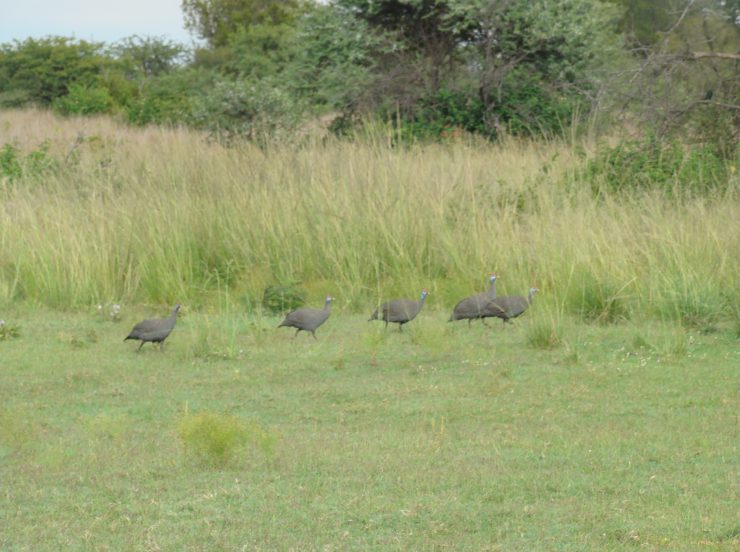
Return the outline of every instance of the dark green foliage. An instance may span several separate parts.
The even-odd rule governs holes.
[[[49,142],[44,142],[36,150],[29,152],[24,158],[16,146],[10,143],[6,143],[0,150],[0,178],[6,178],[11,181],[18,180],[24,177],[32,177],[41,175],[53,169],[57,166],[57,162],[49,153]]]
[[[110,52],[117,60],[120,67],[128,78],[153,77],[166,74],[183,65],[186,60],[186,50],[184,46],[163,38],[149,37],[140,37],[135,35],[126,38],[113,45]]]
[[[241,29],[260,24],[277,25],[292,22],[300,10],[300,4],[295,0],[182,0],[181,5],[184,13],[186,28],[199,37],[206,40],[211,47],[221,47],[227,45],[231,37]]]
[[[28,102],[48,106],[56,99],[67,94],[71,83],[90,86],[97,84],[104,71],[112,65],[112,60],[104,55],[102,43],[95,43],[63,37],[50,37],[41,39],[30,38],[22,42],[17,41],[0,45],[0,93],[3,99],[10,103],[1,105],[21,105]]]
[[[52,102],[52,106],[55,111],[61,114],[68,115],[87,115],[108,113],[113,109],[114,102],[109,92],[106,88],[99,86],[89,86],[75,83],[70,85],[68,94],[64,96],[57,98]]]
[[[484,124],[485,112],[483,104],[478,98],[459,92],[442,89],[434,98],[422,99],[418,109],[410,119],[402,122],[402,133],[405,138],[416,139],[434,140],[454,137],[461,130],[473,133],[477,133],[490,137],[495,137]]]
[[[258,78],[273,76],[282,72],[293,53],[289,46],[296,28],[287,24],[270,25],[264,24],[257,24],[240,28],[230,39],[229,46],[230,58],[224,62],[223,69],[228,72],[245,77]]]
[[[140,125],[153,124],[193,124],[193,107],[197,97],[204,94],[212,86],[215,75],[207,71],[192,69],[179,69],[152,79],[148,79],[129,102],[125,108],[125,116],[129,122]]]
[[[513,134],[520,135],[558,135],[570,125],[573,115],[579,104],[585,100],[576,90],[569,93],[532,72],[522,69],[511,72],[502,83],[501,101],[492,109],[500,124]]]
[[[17,148],[10,143],[6,143],[0,150],[0,176],[12,180],[18,178],[22,175],[23,171]]]
[[[287,85],[294,95],[303,98],[316,109],[337,109],[341,111],[343,122],[351,121],[355,114],[365,112],[373,105],[372,92],[377,75],[374,71],[383,46],[382,38],[371,31],[366,22],[335,6],[317,6],[302,18],[293,38],[287,45],[291,51],[290,59],[283,74]]]
[[[272,313],[283,313],[294,310],[304,305],[306,301],[306,291],[297,284],[289,284],[287,285],[271,285],[266,288],[263,295],[262,304],[265,309]]]
[[[728,184],[730,175],[730,164],[716,154],[710,146],[685,146],[677,140],[660,140],[651,134],[642,139],[624,140],[615,146],[602,148],[595,158],[589,161],[585,169],[586,175],[596,193],[603,188],[611,192],[630,192],[640,190],[661,190],[668,193],[685,192],[702,194],[709,193]]]

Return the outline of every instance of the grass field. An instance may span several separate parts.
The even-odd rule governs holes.
[[[20,335],[0,340],[0,520],[0,550],[613,550],[736,550],[740,542],[737,501],[738,373],[740,354],[734,329],[721,326],[708,335],[653,321],[600,326],[562,319],[561,344],[547,350],[531,345],[538,317],[536,305],[512,326],[445,324],[447,312],[430,305],[402,334],[365,321],[366,317],[336,312],[318,332],[319,341],[276,328],[279,318],[184,312],[163,354],[148,345],[137,355],[134,344],[121,342],[133,322],[156,312],[123,306],[120,323],[92,312],[59,313],[17,306],[5,311],[6,323],[18,325]]]
[[[728,161],[727,180],[702,195],[686,193],[678,180],[657,189],[611,192],[582,170],[599,144],[505,140],[495,146],[466,139],[428,146],[393,147],[380,132],[355,141],[310,140],[299,146],[224,148],[184,129],[130,129],[107,119],[60,119],[39,110],[0,112],[0,330],[0,550],[618,550],[736,550],[740,544],[737,486],[740,337],[740,209],[737,168]],[[498,294],[525,293],[532,283],[541,289],[529,311],[509,327],[446,323],[454,302],[485,287],[489,271],[498,272]],[[290,286],[317,307],[327,293],[336,297],[332,316],[314,339],[281,328],[263,300],[269,286]],[[416,297],[423,286],[432,292],[422,313],[402,334],[365,320],[380,298]],[[165,352],[122,341],[135,321],[167,314],[176,301],[184,305]]]

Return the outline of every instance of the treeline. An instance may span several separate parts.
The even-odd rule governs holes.
[[[737,2],[708,0],[336,0],[325,2],[290,0],[182,0],[187,28],[198,41],[194,47],[155,37],[130,37],[112,45],[62,37],[33,38],[0,45],[0,108],[43,105],[63,114],[113,114],[134,125],[171,124],[204,129],[225,142],[236,137],[254,140],[290,139],[312,122],[322,119],[335,134],[352,134],[368,120],[391,121],[399,140],[438,140],[468,132],[494,140],[502,134],[557,136],[585,119],[600,124],[637,125],[655,137],[680,136],[682,141],[709,147],[721,159],[737,155],[740,85],[740,8]]]

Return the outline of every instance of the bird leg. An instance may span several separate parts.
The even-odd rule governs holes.
[[[301,330],[299,327],[294,335],[294,339],[296,338],[298,334]]]
[[[140,343],[140,345],[137,350],[137,352],[141,352],[140,351],[143,346],[144,342],[143,339]]]
[[[316,338],[315,333],[312,329],[311,333],[315,340],[317,340],[317,336]]]
[[[481,317],[482,324],[487,327],[489,327],[487,323],[486,322],[484,317]]]

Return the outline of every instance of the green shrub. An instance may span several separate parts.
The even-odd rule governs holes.
[[[269,461],[273,461],[280,434],[264,428],[255,423],[245,423],[234,415],[202,412],[197,414],[186,415],[179,424],[178,432],[184,447],[186,456],[197,465],[206,468],[222,469],[238,465],[241,459],[246,459],[251,451],[258,451],[263,458]]]
[[[268,311],[272,313],[284,313],[300,307],[304,305],[306,300],[306,291],[295,284],[290,284],[286,285],[272,285],[267,287],[264,291],[262,302],[263,307]]]
[[[562,333],[562,329],[559,321],[555,320],[546,320],[543,319],[532,322],[527,329],[526,335],[527,343],[534,348],[541,349],[553,349],[561,345],[563,340]]]
[[[485,111],[482,102],[474,96],[458,91],[440,90],[435,97],[421,99],[418,108],[411,119],[402,123],[402,137],[406,139],[436,140],[457,136],[461,130],[493,137],[485,126]]]
[[[627,305],[626,298],[623,294],[625,286],[619,286],[608,280],[597,276],[590,269],[584,268],[576,272],[568,294],[567,303],[571,312],[579,316],[586,322],[612,323],[629,318],[629,310]]]
[[[0,320],[0,341],[20,337],[20,330],[18,325],[7,323],[3,320]]]
[[[216,82],[212,89],[203,95],[198,96],[194,110],[194,118],[197,126],[210,132],[213,137],[227,144],[238,138],[261,142],[290,139],[302,121],[303,109],[293,96],[277,81],[268,78],[255,81],[242,79],[232,81],[225,79]]]
[[[0,150],[0,177],[5,177],[11,180],[18,178],[22,175],[23,171],[17,148],[12,143],[6,143]]]
[[[193,107],[198,104],[196,98],[205,95],[213,84],[214,75],[208,71],[200,70],[177,70],[160,76],[149,78],[145,81],[136,95],[127,104],[125,110],[125,116],[128,122],[138,125],[155,124],[193,124]]]
[[[55,99],[52,104],[53,109],[60,114],[69,115],[87,115],[105,113],[109,113],[112,109],[114,105],[113,99],[107,89],[99,86],[88,86],[80,84],[74,84],[69,87],[69,91],[67,95]]]
[[[728,182],[730,164],[708,147],[704,146],[687,147],[675,140],[668,141],[660,140],[651,135],[639,140],[625,140],[613,147],[602,148],[596,156],[588,162],[585,172],[596,194],[603,188],[611,192],[627,192],[639,190],[661,190],[672,194],[678,189],[699,194],[704,194],[720,187]]]
[[[247,443],[248,431],[246,425],[236,417],[226,414],[218,414],[210,412],[205,412],[197,414],[187,415],[179,424],[179,435],[184,445],[186,454],[199,465],[217,468],[224,468],[235,461],[238,451]]]
[[[18,106],[18,100],[24,97],[24,103],[31,103],[48,106],[57,99],[67,94],[74,83],[92,85],[108,70],[113,66],[114,61],[103,53],[104,44],[65,37],[47,37],[39,39],[29,38],[23,41],[0,44],[0,93],[11,93],[10,97]]]
[[[37,149],[32,151],[23,159],[17,147],[10,143],[6,143],[0,150],[0,178],[4,177],[12,181],[25,177],[32,177],[41,175],[53,169],[57,166],[57,162],[49,153],[50,142],[44,141]]]

